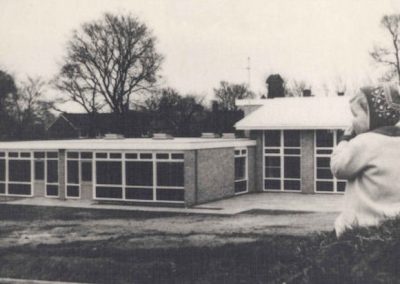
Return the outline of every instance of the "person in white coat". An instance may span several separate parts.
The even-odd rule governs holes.
[[[346,179],[347,183],[344,201],[344,206],[341,213],[335,222],[336,236],[342,235],[344,231],[355,226],[373,226],[388,218],[392,218],[400,213],[400,95],[397,87],[389,86],[364,87],[349,101],[353,116],[352,126],[344,134],[342,140],[334,150],[331,159],[331,171],[339,179]]]

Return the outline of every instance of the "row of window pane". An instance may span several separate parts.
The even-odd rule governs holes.
[[[281,131],[279,130],[270,130],[265,132],[265,140],[264,138],[265,143],[264,147],[282,147],[280,146],[289,147],[300,147],[300,131],[296,130],[291,130],[283,131],[283,146],[281,140]]]
[[[247,190],[247,168],[247,157],[245,156],[239,156],[234,158],[234,163],[235,171],[234,169],[235,178],[234,189],[235,193],[239,193],[246,192]],[[245,154],[247,153],[242,153]]]
[[[153,188],[133,188],[125,187],[125,199],[130,200],[144,200],[171,201],[184,201],[184,190],[182,189],[160,188],[156,188],[155,194],[156,195],[154,199],[154,193]],[[96,198],[119,199],[123,199],[123,187],[118,187],[96,186]]]

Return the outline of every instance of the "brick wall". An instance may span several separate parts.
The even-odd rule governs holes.
[[[306,130],[301,132],[301,171],[301,175],[302,193],[313,194],[314,192],[314,181],[315,177],[314,168],[314,160],[315,162],[314,155],[314,130]]]
[[[229,197],[234,195],[234,148],[229,148],[207,149],[197,150],[197,194],[196,203],[202,203],[213,200]]]
[[[262,192],[264,188],[263,171],[263,156],[264,158],[263,149],[263,131],[251,131],[250,134],[250,138],[254,140],[256,140],[255,153],[255,167],[254,174],[255,172],[254,181],[254,187],[256,192]]]
[[[248,191],[251,192],[256,192],[258,188],[256,186],[256,176],[257,178],[256,169],[256,147],[254,146],[252,146],[247,148],[248,150]]]

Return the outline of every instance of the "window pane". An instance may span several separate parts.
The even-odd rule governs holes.
[[[5,152],[0,152],[0,157],[5,157]]]
[[[280,153],[280,149],[265,149],[265,154],[271,153],[275,153],[279,154]]]
[[[82,181],[88,182],[92,181],[92,162],[86,161],[82,161],[81,164],[81,177]]]
[[[332,154],[332,149],[317,149],[317,154],[323,154],[328,155]]]
[[[9,152],[8,155],[10,157],[18,157],[18,152]]]
[[[284,176],[287,178],[300,178],[300,157],[290,157],[286,156],[285,158],[284,156]]]
[[[268,167],[280,167],[281,161],[279,160],[281,160],[279,156],[268,156],[266,157],[265,158],[265,166]]]
[[[269,131],[265,131],[265,146],[268,147],[278,147],[281,145],[280,140],[281,135],[279,130],[271,130]]]
[[[122,154],[120,153],[110,153],[110,158],[113,159],[120,159],[122,156]]]
[[[176,163],[158,162],[157,165],[157,185],[166,186],[184,186],[184,170],[183,163]]]
[[[5,194],[5,184],[4,183],[0,183],[0,194]]]
[[[317,147],[333,147],[333,133],[332,131],[322,130],[317,130],[316,133],[316,141]]]
[[[300,189],[300,181],[294,180],[285,180],[284,183],[284,189],[287,190],[295,190],[299,191]]]
[[[67,158],[75,158],[75,159],[79,158],[79,153],[77,152],[67,152]]]
[[[96,164],[96,173],[97,183],[100,184],[115,184],[117,185],[122,184],[122,164],[121,162],[113,161],[114,162],[108,161],[97,161]]]
[[[156,156],[157,159],[169,159],[169,154],[165,153],[157,153]]]
[[[58,158],[58,152],[47,152],[47,157],[50,158]]]
[[[247,181],[238,181],[240,182],[235,182],[235,193],[246,192],[247,190]]]
[[[44,180],[44,161],[42,160],[40,161],[35,161],[34,163],[35,169],[35,180]]]
[[[45,153],[43,152],[34,152],[34,158],[44,158],[45,157]]]
[[[140,159],[152,159],[152,154],[150,153],[144,153],[140,154]]]
[[[164,201],[183,201],[184,199],[184,190],[182,189],[173,189],[157,188],[156,190],[156,194],[157,200]]]
[[[267,167],[265,170],[265,177],[271,177],[280,178],[281,176],[281,168],[279,167]]]
[[[235,180],[238,180],[246,178],[246,158],[244,157],[236,157],[235,160]]]
[[[300,131],[296,130],[290,130],[288,131],[284,131],[284,146],[287,147],[300,147]]]
[[[317,181],[316,185],[316,189],[317,191],[328,192],[333,192],[333,182]]]
[[[317,169],[317,179],[333,179],[333,176],[330,169]]]
[[[337,183],[337,191],[340,192],[344,192],[346,187],[346,182],[342,181],[338,182]]]
[[[126,188],[126,199],[146,200],[153,200],[153,189],[151,188]]]
[[[107,153],[96,153],[96,158],[102,158],[106,159],[107,157]]]
[[[172,155],[171,153],[171,158],[174,159],[179,159],[183,160],[184,158],[184,154],[178,153],[173,153]]]
[[[340,141],[340,140],[342,137],[344,133],[344,131],[342,130],[337,130],[337,139],[336,143],[337,145]]]
[[[29,182],[31,181],[31,162],[28,160],[9,160],[9,179],[10,181]]]
[[[98,187],[100,186],[96,187],[96,197],[99,198],[109,198],[118,199],[122,199],[122,188],[116,187]]]
[[[47,196],[58,196],[58,186],[56,185],[47,185],[46,188],[46,192]]]
[[[125,155],[126,159],[137,159],[138,157],[139,156],[135,153],[128,153],[126,154]]]
[[[27,184],[17,184],[9,183],[8,188],[8,193],[14,195],[31,195],[31,185]]]
[[[67,197],[79,197],[79,186],[67,186]]]
[[[1,159],[0,160],[0,181],[5,181],[5,160]]]
[[[330,168],[330,158],[328,157],[317,157],[317,167],[321,167]]]
[[[280,190],[281,186],[281,181],[279,180],[269,180],[269,179],[264,181],[264,185],[266,190]]]
[[[52,183],[58,183],[58,161],[56,160],[47,160],[47,182]]]
[[[67,182],[70,183],[75,184],[79,184],[79,162],[76,160],[71,160],[67,161]]]
[[[81,159],[92,159],[93,155],[93,153],[91,152],[82,152],[81,155]]]
[[[126,184],[129,185],[138,185],[136,186],[142,185],[149,186],[153,185],[153,163],[151,162],[135,161],[128,161],[130,162],[126,162]]]
[[[23,152],[19,154],[21,155],[20,156],[24,158],[28,158],[32,155],[31,154],[30,152]]]
[[[300,149],[294,149],[288,148],[290,149],[284,149],[284,154],[293,155],[300,155]]]

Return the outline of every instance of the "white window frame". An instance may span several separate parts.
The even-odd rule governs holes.
[[[5,193],[0,193],[0,196],[21,197],[33,197],[34,195],[34,171],[33,154],[31,150],[1,150],[3,151],[0,151],[5,153],[5,157],[0,157],[0,159],[4,159],[5,163],[5,181],[1,181],[0,183],[5,185]],[[30,162],[30,173],[31,171],[30,178],[31,176],[30,182],[20,182],[10,181],[9,178],[9,161],[11,160],[29,160]],[[16,184],[30,185],[30,189],[31,194],[30,195],[22,194],[9,194],[9,183]],[[10,152],[14,153],[18,153],[18,157],[9,157]],[[21,157],[21,153],[30,153],[30,157]]]
[[[271,130],[266,130],[262,132],[263,154],[263,191],[270,192],[285,192],[302,193],[302,176],[301,161],[302,157],[301,140],[301,130],[291,129],[284,130],[278,129],[269,129]],[[286,156],[300,157],[300,178],[284,178],[284,162]],[[266,169],[265,160],[266,156],[275,157],[280,157],[280,178],[267,178],[265,170]],[[296,147],[290,147],[284,146],[284,131],[300,131],[300,146]],[[280,131],[280,146],[265,146],[265,136],[267,131]],[[272,189],[265,189],[265,179],[276,180],[280,179],[280,190]],[[284,188],[284,184],[285,180],[299,181],[300,185],[299,190],[289,190]],[[299,154],[284,154],[285,149],[299,149]],[[266,153],[266,150],[276,150],[276,153]]]
[[[346,180],[338,179],[333,175],[333,179],[329,179],[317,178],[317,161],[319,157],[323,158],[327,158],[331,159],[331,157],[333,149],[337,146],[337,142],[339,137],[338,132],[342,130],[339,129],[335,130],[323,129],[319,129],[321,130],[315,130],[314,133],[314,146],[315,144],[314,151],[314,192],[318,194],[344,194],[345,191],[339,191],[337,190],[338,186],[337,187],[338,182],[346,182]],[[333,133],[333,147],[318,147],[317,144],[317,131],[332,131]],[[318,191],[317,188],[317,183],[318,181],[325,182],[332,182],[333,184],[333,191]],[[332,152],[328,154],[324,154],[318,153],[318,150],[324,150]]]
[[[172,163],[170,162],[182,163],[184,164],[184,152],[170,151],[128,151],[124,152],[118,151],[93,151],[93,167],[92,165],[93,172],[92,179],[93,177],[93,200],[102,200],[125,201],[149,203],[149,202],[166,203],[171,203],[184,204],[184,200],[181,201],[157,200],[157,188],[170,189],[176,189],[184,191],[184,186],[165,186],[157,185],[157,162],[165,162]],[[145,161],[152,162],[153,178],[153,185],[149,186],[144,186],[126,185],[126,162],[130,161]],[[96,161],[119,161],[123,164],[121,165],[122,177],[122,181],[120,185],[115,185],[97,184],[97,176],[96,174],[97,168]],[[148,188],[153,190],[153,200],[133,199],[126,199],[126,188]],[[122,198],[108,198],[96,197],[96,186],[102,186],[122,188]],[[168,154],[168,159],[157,159],[156,154]],[[120,159],[110,158],[111,153],[122,154]],[[179,159],[172,159],[172,154],[178,154],[183,155],[183,158]],[[98,158],[95,156],[99,153],[106,153],[106,158]],[[137,158],[126,158],[126,154],[136,154]],[[150,154],[152,158],[141,158],[140,154]]]
[[[67,150],[65,156],[65,183],[66,187],[65,192],[65,198],[68,199],[81,199],[82,193],[82,183],[93,183],[93,164],[95,152],[88,150]],[[68,161],[77,161],[78,163],[78,183],[72,183],[68,182]],[[92,180],[91,182],[87,181],[82,181],[82,163],[84,163],[85,162],[90,162],[92,165]],[[78,196],[69,196],[68,193],[68,186],[77,186],[78,188]],[[82,158],[82,153],[90,153],[92,154],[92,158]],[[79,157],[75,158],[70,158],[68,157],[68,153],[77,153]]]
[[[237,182],[241,182],[245,181],[246,183],[246,190],[244,191],[236,192],[235,190],[235,195],[239,195],[243,194],[248,193],[248,154],[248,150],[246,147],[243,147],[239,148],[235,148],[234,151],[234,159],[239,158],[245,158],[245,176],[241,179],[236,179],[236,176],[234,180],[235,185]]]
[[[47,150],[43,151],[39,151],[41,152],[45,152],[45,159],[44,157],[45,165],[44,169],[45,171],[45,183],[44,189],[45,197],[48,198],[54,198],[56,199],[60,197],[60,193],[59,174],[59,166],[60,168],[59,161],[60,155],[59,151],[52,151]],[[46,163],[50,160],[51,161],[57,161],[57,182],[48,182],[48,163]],[[48,185],[53,186],[57,186],[58,188],[58,194],[56,195],[48,195],[47,192],[47,187]],[[57,158],[50,158],[48,157],[48,153],[57,153]]]

